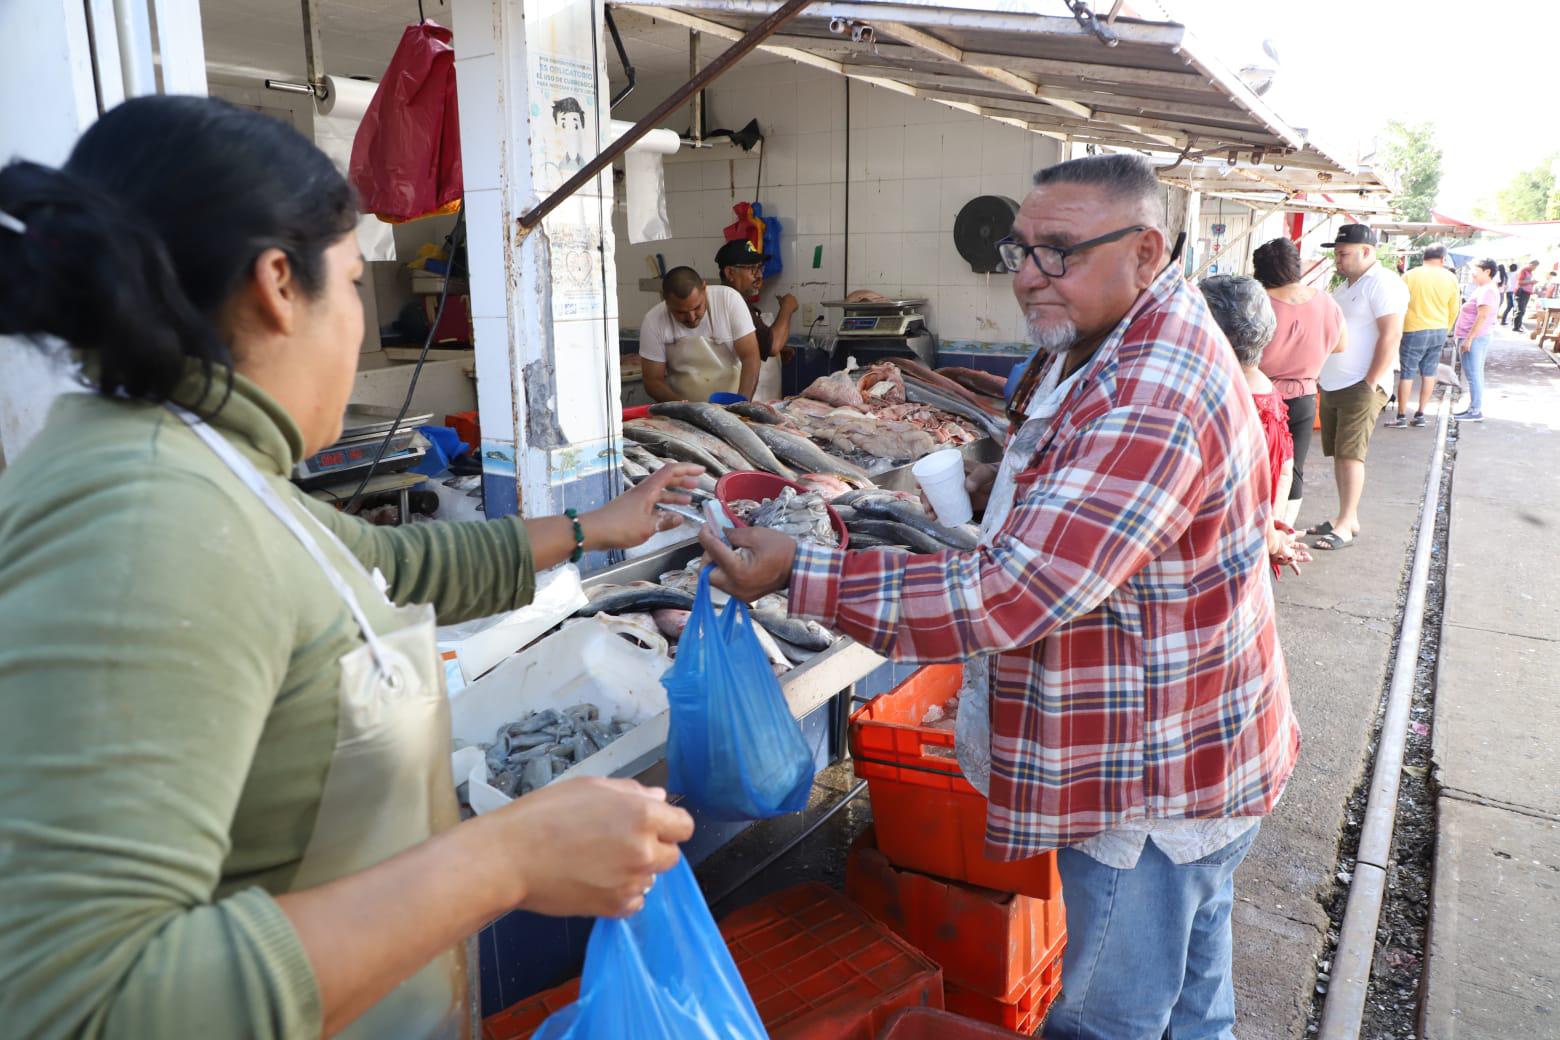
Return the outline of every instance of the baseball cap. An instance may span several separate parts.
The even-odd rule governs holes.
[[[720,248],[715,257],[715,262],[718,268],[729,266],[745,267],[765,263],[771,258],[767,255],[760,253],[746,238],[727,242]]]
[[[1346,244],[1377,244],[1377,237],[1375,233],[1369,226],[1362,224],[1348,224],[1340,226],[1335,241],[1323,243],[1322,248],[1331,248],[1337,245]]]

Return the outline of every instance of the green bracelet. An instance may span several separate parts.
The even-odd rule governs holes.
[[[573,508],[567,508],[563,513],[572,523],[575,547],[569,558],[569,562],[578,563],[583,557],[585,546],[585,539],[583,529],[579,519],[577,510]]]

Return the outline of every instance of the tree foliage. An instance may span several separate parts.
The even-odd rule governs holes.
[[[1495,195],[1500,220],[1509,223],[1555,219],[1554,215],[1560,208],[1560,198],[1556,198],[1553,158],[1549,157],[1532,167],[1520,171]]]
[[[1442,151],[1435,138],[1435,127],[1430,123],[1406,124],[1396,119],[1387,124],[1380,152],[1381,162],[1397,181],[1400,187],[1391,204],[1394,213],[1399,220],[1418,222],[1429,221],[1438,194],[1441,177]]]

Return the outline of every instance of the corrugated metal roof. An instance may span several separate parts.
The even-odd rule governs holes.
[[[821,0],[799,13],[761,47],[765,51],[1060,139],[1181,156],[1184,164],[1212,156],[1256,167],[1276,163],[1343,182],[1364,177],[1378,191],[1383,188],[1374,175],[1353,170],[1306,139],[1177,23],[1119,17],[1108,25],[1119,42],[1109,47],[1071,17],[1037,14],[1022,0]],[[638,13],[729,39],[737,38],[779,7],[777,0],[640,0],[623,6]],[[852,29],[870,26],[871,39],[854,39]]]

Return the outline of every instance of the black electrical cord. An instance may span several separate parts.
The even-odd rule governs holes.
[[[396,419],[380,444],[372,463],[344,508],[350,514],[356,510],[368,484],[373,477],[400,425],[408,413],[421,372],[443,316],[447,302],[457,249],[462,244],[465,214],[463,203],[455,224],[447,239],[447,266],[436,310],[408,385],[407,392]]]

